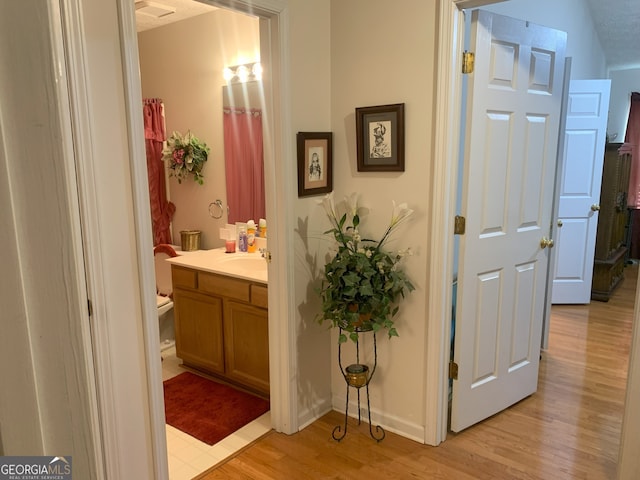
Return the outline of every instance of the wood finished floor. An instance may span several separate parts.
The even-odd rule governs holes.
[[[543,353],[538,392],[506,410],[458,434],[450,433],[446,441],[437,447],[426,446],[388,432],[384,440],[378,444],[369,437],[368,425],[350,421],[346,437],[339,443],[330,438],[334,426],[342,423],[343,415],[333,411],[297,434],[289,436],[272,431],[224,463],[196,478],[201,480],[228,479],[438,479],[470,480],[475,479],[541,479],[615,479],[626,383],[627,368],[638,266],[629,266],[625,272],[626,278],[608,303],[594,301],[588,306],[553,306],[550,330],[549,349]]]

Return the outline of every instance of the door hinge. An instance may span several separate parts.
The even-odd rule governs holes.
[[[464,51],[462,55],[462,73],[467,74],[472,73],[474,70],[475,57],[474,52]]]
[[[450,361],[449,368],[449,378],[452,379],[457,380],[458,378],[458,364],[453,361]]]
[[[463,216],[457,215],[455,216],[454,225],[454,234],[458,235],[462,235],[465,234],[466,226],[466,218]]]
[[[89,298],[87,301],[88,313],[90,317],[91,317],[93,313],[93,309],[91,300]]]

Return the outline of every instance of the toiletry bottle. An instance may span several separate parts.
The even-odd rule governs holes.
[[[256,237],[256,225],[253,219],[247,222],[247,253],[254,253],[256,250],[255,235]]]
[[[243,225],[239,227],[238,242],[238,250],[241,252],[247,252],[247,234],[246,229]]]
[[[267,236],[267,228],[266,219],[261,218],[259,221],[258,227],[259,237],[264,238],[268,237]]]

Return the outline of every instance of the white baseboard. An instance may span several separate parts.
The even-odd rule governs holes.
[[[378,425],[383,428],[386,432],[391,432],[414,441],[424,444],[425,432],[424,426],[415,423],[409,422],[399,417],[387,414],[371,407],[371,421],[374,427]],[[332,400],[333,409],[342,413],[345,413],[346,399],[346,395],[333,395]],[[349,417],[358,418],[357,394],[350,392],[349,401]],[[360,395],[361,400],[360,410],[361,420],[368,422],[368,415],[366,405],[366,391],[362,390]]]

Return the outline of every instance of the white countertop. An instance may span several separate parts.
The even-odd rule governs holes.
[[[230,253],[225,253],[225,248],[217,248],[219,249],[192,251],[185,255],[180,252],[178,256],[167,259],[169,263],[208,272],[231,276],[237,278],[267,284],[268,280],[267,261],[258,253],[244,253],[240,252]]]

